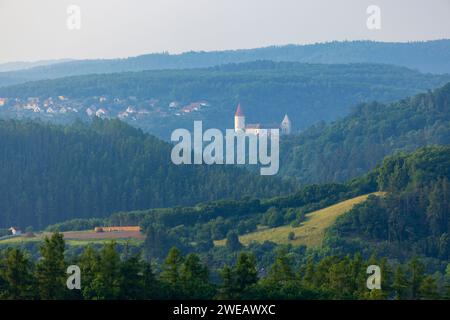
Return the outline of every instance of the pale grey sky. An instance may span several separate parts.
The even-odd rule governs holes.
[[[450,38],[450,0],[238,0],[0,0],[0,63],[12,61],[29,61],[65,58],[106,58],[134,56],[146,53],[167,51],[176,53],[193,50],[216,50],[259,47],[292,43],[299,44],[341,40],[369,39],[383,41],[405,41]],[[367,15],[366,10],[369,5],[378,5],[381,10],[381,30],[369,30],[366,26]],[[81,12],[81,30],[70,31],[66,25],[68,5],[79,5]]]

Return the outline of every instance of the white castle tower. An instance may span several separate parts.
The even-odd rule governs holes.
[[[235,128],[235,132],[245,132],[246,127],[245,124],[245,116],[241,108],[241,106],[239,103],[234,118]]]
[[[281,123],[280,130],[281,128],[281,134],[286,135],[290,135],[292,131],[292,125],[290,120],[287,114],[286,114],[282,122]]]

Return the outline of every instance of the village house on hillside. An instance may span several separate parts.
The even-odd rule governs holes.
[[[22,233],[21,229],[18,227],[12,227],[8,229],[11,233],[13,235],[21,235]]]

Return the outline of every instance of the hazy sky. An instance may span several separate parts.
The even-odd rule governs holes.
[[[11,61],[30,61],[63,58],[108,58],[133,56],[146,53],[167,51],[176,53],[193,50],[215,50],[257,47],[293,43],[300,44],[338,40],[370,39],[384,41],[405,41],[450,38],[450,0],[239,0],[0,0],[0,63]],[[367,15],[366,10],[369,5],[378,5],[381,10],[381,30],[369,30],[366,25]],[[67,9],[68,5],[77,5],[81,10],[81,30],[69,30],[67,26]]]

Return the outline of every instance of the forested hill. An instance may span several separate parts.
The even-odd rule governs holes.
[[[207,126],[223,129],[233,127],[233,115],[238,102],[242,103],[248,123],[279,124],[286,113],[292,121],[295,129],[304,129],[321,120],[330,121],[348,114],[350,107],[359,103],[371,101],[390,102],[441,86],[450,81],[450,75],[438,75],[424,74],[402,67],[368,64],[330,65],[307,64],[283,62],[261,61],[243,64],[234,64],[204,69],[131,72],[103,75],[90,75],[35,82],[0,89],[0,97],[9,97],[11,105],[8,112],[13,115],[18,112],[14,102],[17,97],[26,102],[28,97],[39,97],[43,100],[53,96],[54,103],[59,95],[67,98],[64,107],[76,107],[79,111],[76,116],[87,117],[85,109],[89,107],[94,109],[103,108],[108,112],[108,116],[113,117],[126,110],[129,105],[148,113],[137,118],[128,122],[167,140],[175,128],[191,126],[193,120],[203,120]],[[208,105],[194,112],[183,112],[182,107],[198,101],[206,101]],[[44,109],[42,113],[22,112],[32,116],[51,117],[55,119],[65,115],[49,115]],[[171,102],[178,102],[179,108],[170,108]],[[108,99],[100,104],[99,96],[104,96]],[[116,98],[124,101],[122,105],[115,104]]]
[[[294,191],[291,185],[271,177],[254,176],[245,170],[224,166],[176,166],[172,164],[170,157],[171,146],[117,120],[94,120],[91,125],[79,123],[66,127],[32,122],[0,121],[0,227],[7,227],[17,225],[24,228],[30,225],[41,228],[49,224],[77,217],[102,217],[118,211],[180,205],[189,205],[207,200],[264,196],[271,196]]]
[[[329,64],[350,63],[379,63],[403,66],[424,72],[439,73],[450,73],[450,40],[439,40],[435,41],[400,43],[392,43],[365,41],[352,41],[323,43],[307,45],[298,45],[276,46],[254,49],[202,52],[190,52],[172,55],[166,53],[156,54],[150,54],[124,59],[80,60],[39,67],[21,71],[0,73],[0,85],[6,85],[31,80],[54,78],[75,75],[165,69],[203,68],[230,63],[239,63],[260,60],[287,61],[309,63],[325,63]]]
[[[145,244],[146,256],[154,258],[163,258],[173,245],[187,252],[195,251],[224,260],[233,251],[241,249],[237,236],[252,236],[251,241],[247,238],[248,250],[255,250],[258,254],[272,250],[276,245],[267,242],[258,247],[257,242],[280,240],[295,247],[300,243],[292,240],[306,240],[318,236],[315,229],[325,229],[327,224],[319,208],[333,216],[341,210],[340,217],[328,230],[324,241],[315,253],[324,254],[361,254],[367,258],[374,255],[400,260],[406,260],[419,256],[427,256],[427,265],[442,271],[447,266],[450,253],[450,146],[430,146],[421,148],[411,153],[402,153],[385,158],[378,166],[367,174],[343,184],[308,185],[289,195],[265,199],[222,200],[199,204],[193,207],[179,207],[128,212],[119,212],[102,221],[98,219],[77,219],[48,227],[52,231],[87,230],[99,225],[140,225],[147,235]],[[220,240],[227,238],[227,250],[213,249],[213,241]],[[322,216],[311,225],[311,213]],[[365,201],[355,196],[371,194]],[[294,239],[288,239],[288,230],[294,232]],[[264,235],[256,235],[258,227]],[[295,228],[314,228],[308,231]],[[231,240],[233,233],[237,240]],[[257,243],[248,243],[255,239]]]
[[[432,144],[450,144],[450,83],[441,88],[390,104],[383,104],[375,102],[360,105],[348,116],[329,125],[318,125],[290,139],[282,147],[282,159],[280,167],[281,173],[290,176],[295,176],[303,183],[342,181],[361,175],[373,168],[386,156],[399,151],[412,151],[419,147]]]
[[[49,66],[55,64],[68,62],[73,60],[69,59],[62,59],[60,60],[42,60],[31,62],[22,61],[10,62],[0,64],[0,72],[7,72],[30,69],[36,67]]]
[[[332,247],[347,252],[376,252],[383,256],[393,257],[397,259],[405,259],[415,255],[423,255],[439,259],[448,263],[450,255],[450,146],[434,146],[422,148],[410,154],[401,154],[385,159],[382,165],[375,170],[371,175],[377,179],[379,189],[387,192],[385,197],[371,197],[364,203],[358,205],[347,214],[339,218],[335,226],[329,231],[328,244]]]

